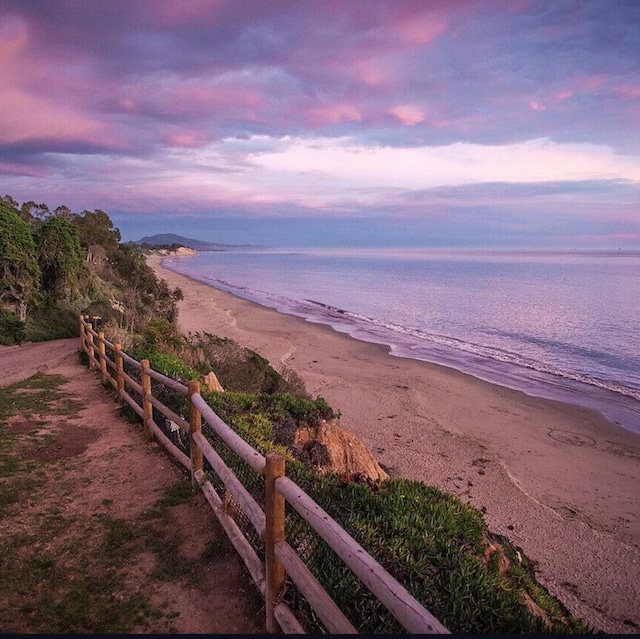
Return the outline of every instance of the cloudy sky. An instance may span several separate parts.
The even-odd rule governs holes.
[[[326,243],[359,242],[445,246],[515,246],[640,249],[640,1],[607,0],[0,0],[0,192],[18,199],[68,206],[75,211],[105,209],[128,240],[156,232],[174,232],[219,241],[237,240],[243,232],[279,244],[323,236]]]

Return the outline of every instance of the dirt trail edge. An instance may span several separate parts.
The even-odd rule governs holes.
[[[0,500],[0,574],[6,585],[14,577],[16,585],[0,587],[5,603],[0,603],[0,632],[25,633],[34,632],[228,634],[264,634],[264,607],[259,593],[200,491],[192,491],[188,474],[171,461],[157,444],[145,442],[141,426],[124,421],[111,393],[100,384],[99,378],[79,363],[77,339],[0,348],[0,399],[14,391],[18,399],[41,391],[25,380],[17,391],[6,388],[39,372],[56,377],[56,400],[37,409],[42,413],[17,412],[0,427],[6,447],[0,453],[15,460],[16,470],[2,472],[0,487],[30,485],[14,503]],[[97,610],[112,608],[120,614],[124,603],[136,611],[122,628],[110,620],[111,611],[96,620]],[[95,598],[88,598],[88,610],[78,611],[73,602],[96,590]],[[40,570],[34,583],[27,583],[24,571],[29,564]],[[85,584],[75,597],[68,596],[79,581]],[[77,622],[71,629],[66,626],[76,614]]]

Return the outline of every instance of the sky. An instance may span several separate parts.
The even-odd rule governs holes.
[[[17,200],[67,206],[74,211],[106,210],[127,241],[166,231],[223,243],[248,242],[287,245],[391,245],[598,249],[640,249],[640,0],[207,0],[0,0],[0,192]]]

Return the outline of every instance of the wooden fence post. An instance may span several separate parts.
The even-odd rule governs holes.
[[[124,380],[124,362],[121,353],[122,348],[121,344],[118,343],[114,345],[114,354],[116,369],[116,385],[119,403],[122,404],[123,400],[123,394],[125,385]]]
[[[92,328],[92,324],[89,322],[86,323],[87,331],[88,350],[89,360],[89,369],[91,370],[95,368],[94,357],[95,359],[95,352],[93,339],[93,335],[91,332]]]
[[[81,313],[79,316],[79,331],[80,349],[82,352],[86,352],[85,337],[84,322],[84,318]]]
[[[284,523],[285,509],[285,498],[276,491],[275,482],[278,477],[285,476],[285,460],[283,456],[270,451],[266,456],[265,485],[265,514],[266,518],[265,541],[265,556],[266,590],[265,596],[266,612],[266,631],[270,634],[280,633],[280,628],[275,616],[275,607],[283,591],[285,582],[285,570],[275,554],[275,544],[285,539]]]
[[[203,471],[203,455],[202,451],[197,445],[193,438],[193,434],[197,432],[201,433],[202,429],[202,425],[201,414],[193,404],[192,399],[192,395],[200,392],[200,384],[198,380],[192,380],[187,383],[188,389],[189,411],[190,435],[190,449],[191,465],[192,483],[196,482],[194,475],[196,471]]]
[[[149,360],[145,359],[140,362],[141,366],[141,376],[143,395],[142,399],[144,415],[144,431],[146,440],[149,442],[153,441],[152,420],[153,422],[153,407],[149,398],[151,395],[151,378],[148,371],[149,371],[150,365]]]
[[[107,383],[107,370],[106,351],[105,340],[103,331],[98,333],[98,347],[100,367],[100,372],[101,382],[103,385]]]

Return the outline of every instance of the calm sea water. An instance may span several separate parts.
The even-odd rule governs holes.
[[[193,257],[166,259],[167,267],[234,294],[313,322],[325,323],[356,338],[389,345],[393,355],[445,364],[483,379],[543,397],[567,401],[599,410],[611,421],[640,433],[640,253],[530,252],[411,249],[241,249],[199,253]]]

